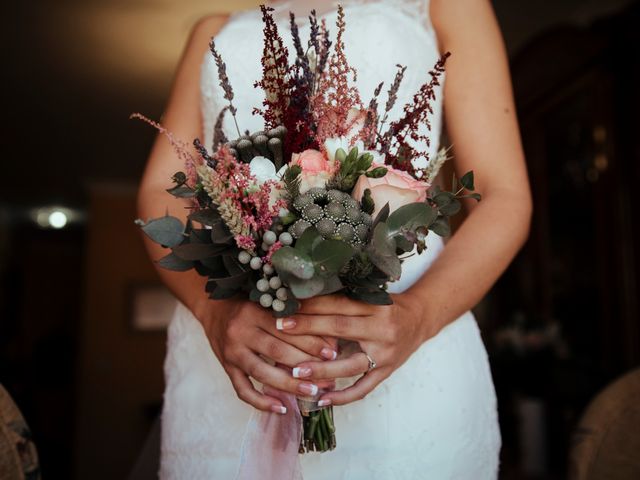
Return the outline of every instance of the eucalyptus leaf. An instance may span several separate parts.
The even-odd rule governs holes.
[[[238,289],[232,288],[225,288],[219,285],[210,293],[209,298],[215,300],[222,300],[231,298],[238,293]]]
[[[433,196],[432,201],[440,208],[441,208],[451,203],[455,198],[455,194],[447,191],[443,191]]]
[[[297,278],[292,278],[289,283],[289,287],[293,295],[298,299],[312,298],[321,294],[324,289],[325,283],[323,278],[316,276],[309,279],[304,280]]]
[[[247,271],[243,266],[237,259],[237,250],[232,249],[230,254],[224,254],[222,257],[223,264],[227,272],[232,276],[241,274]]]
[[[370,232],[369,234],[371,237],[377,225],[381,222],[386,222],[386,221],[389,216],[390,209],[388,201],[384,207],[380,210],[374,219],[370,228]]]
[[[179,185],[165,190],[172,195],[177,198],[193,198],[196,194],[195,190],[185,185]]]
[[[180,244],[185,238],[184,233],[184,226],[178,218],[170,216],[166,216],[155,219],[152,219],[141,227],[143,231],[150,239],[159,244],[166,247],[174,247]]]
[[[312,227],[307,228],[296,242],[295,245],[295,249],[304,253],[310,256],[313,249],[316,245],[322,241],[322,237],[314,226],[310,226]]]
[[[402,206],[393,212],[388,218],[386,223],[390,236],[394,236],[404,231],[413,231],[419,227],[430,225],[432,221],[436,218],[437,214],[436,210],[424,202],[416,202]]]
[[[473,191],[474,189],[474,171],[470,171],[465,174],[464,174],[460,180],[461,185],[468,190]]]
[[[213,242],[217,244],[224,245],[232,243],[234,237],[227,225],[222,221],[216,223],[212,226],[211,233],[210,237]]]
[[[184,260],[192,260],[192,261],[205,259],[221,253],[224,248],[208,243],[209,244],[199,243],[186,243],[172,248],[174,254]]]
[[[337,275],[336,275],[324,278],[324,287],[320,295],[326,295],[335,293],[343,289],[344,286],[340,279]]]
[[[209,226],[213,226],[220,222],[221,218],[217,210],[210,208],[205,208],[207,209],[197,210],[191,213],[188,217],[190,220]]]
[[[459,198],[468,198],[473,199],[477,201],[480,201],[481,199],[481,194],[477,193],[473,192],[475,193],[472,193],[460,196]]]
[[[439,208],[439,212],[443,215],[449,217],[454,215],[458,213],[461,208],[461,204],[458,200],[454,198],[451,202]]]
[[[316,270],[319,274],[324,276],[336,274],[342,269],[351,258],[354,251],[352,246],[345,242],[333,239],[320,241],[314,248],[311,256]]]
[[[391,297],[387,291],[380,289],[376,290],[372,290],[361,288],[355,288],[347,292],[348,297],[370,304],[375,305],[392,305],[393,301]]]
[[[215,278],[211,279],[218,285],[225,288],[233,288],[238,289],[242,287],[246,284],[248,279],[251,273],[247,271],[240,274],[235,275],[226,277]]]
[[[397,249],[399,249],[403,252],[409,252],[413,250],[414,246],[414,242],[407,238],[406,234],[401,234],[394,237],[396,244]]]
[[[379,223],[375,228],[372,236],[371,243],[365,248],[371,261],[376,267],[389,276],[391,280],[396,280],[400,278],[402,272],[401,267],[401,263],[396,254],[396,244],[394,239],[389,236],[387,227],[385,223]]]
[[[192,269],[194,265],[193,261],[185,260],[179,257],[172,252],[157,261],[160,266],[168,270],[182,272]]]
[[[291,274],[299,279],[307,280],[312,278],[315,272],[314,265],[309,255],[291,247],[285,246],[276,251],[271,258],[271,262],[278,272],[282,271]]]
[[[440,215],[429,227],[433,232],[443,237],[449,236],[451,233],[449,222],[447,218]]]

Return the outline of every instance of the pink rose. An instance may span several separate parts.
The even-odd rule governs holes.
[[[299,165],[302,170],[301,177],[300,192],[304,193],[311,188],[316,187],[324,187],[329,179],[333,176],[335,169],[334,163],[329,161],[325,155],[319,151],[310,149],[298,154],[292,154],[291,165]]]
[[[430,186],[428,183],[415,179],[409,174],[403,171],[396,170],[386,167],[388,170],[385,176],[378,178],[371,178],[361,175],[356,183],[352,192],[352,197],[360,202],[366,188],[370,189],[372,198],[375,204],[374,217],[388,202],[391,212],[406,204],[425,201],[427,191]],[[382,165],[373,165],[372,168],[378,167]]]

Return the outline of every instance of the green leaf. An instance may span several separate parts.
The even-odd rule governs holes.
[[[477,201],[480,201],[481,199],[481,194],[477,193],[471,193],[469,194],[460,196],[459,198],[468,198],[473,199]]]
[[[435,233],[443,237],[451,235],[451,232],[449,222],[447,218],[442,216],[440,216],[430,225],[429,229]]]
[[[388,170],[384,167],[377,167],[373,169],[365,172],[366,177],[371,178],[381,178],[385,176],[387,174]]]
[[[157,261],[160,266],[168,270],[182,272],[192,269],[194,265],[193,261],[185,260],[179,257],[172,252]]]
[[[177,198],[193,198],[196,194],[195,190],[185,185],[179,185],[165,190],[172,195]]]
[[[381,289],[377,290],[373,290],[362,288],[357,287],[347,292],[347,295],[351,298],[370,304],[375,305],[392,305],[393,301],[390,295],[386,291]]]
[[[248,271],[249,266],[245,267],[241,264],[239,262],[237,258],[237,252],[234,248],[229,253],[222,256],[222,261],[225,268],[229,275],[233,276],[241,274]]]
[[[192,261],[205,259],[220,254],[224,247],[217,246],[209,243],[208,244],[200,243],[184,243],[186,244],[179,245],[172,248],[174,254],[184,260],[190,260]]]
[[[435,195],[432,199],[435,204],[440,208],[441,208],[451,203],[455,198],[455,194],[451,192],[446,191],[442,191]]]
[[[292,274],[299,279],[307,280],[312,278],[315,272],[314,266],[310,257],[306,254],[286,245],[275,252],[271,258],[271,261],[276,270]]]
[[[324,287],[320,295],[326,295],[330,294],[335,293],[345,288],[340,279],[337,275],[324,278]]]
[[[474,175],[473,171],[470,171],[465,174],[464,174],[460,180],[461,185],[468,190],[473,191],[474,189]]]
[[[391,280],[396,280],[400,278],[402,272],[401,267],[401,263],[396,254],[396,244],[394,239],[389,236],[386,223],[379,223],[375,228],[372,236],[371,243],[365,248],[371,261],[376,267],[389,276]]]
[[[178,218],[170,216],[164,216],[150,221],[142,226],[142,229],[149,238],[155,242],[167,247],[173,247],[179,245],[186,237],[183,235],[184,227],[182,223]]]
[[[215,281],[217,285],[229,289],[238,289],[242,287],[246,284],[248,279],[250,275],[249,271],[239,274],[231,276],[216,278],[212,278],[212,281]]]
[[[304,253],[307,255],[311,255],[312,250],[316,245],[322,241],[322,237],[319,233],[316,228],[312,226],[306,229],[301,236],[295,243],[295,249]]]
[[[390,209],[388,201],[384,207],[380,210],[374,219],[370,228],[369,236],[371,237],[377,225],[382,222],[386,222],[389,215]]]
[[[375,204],[371,195],[371,190],[366,188],[361,199],[362,210],[366,213],[372,215],[375,210]]]
[[[213,226],[220,222],[221,218],[217,210],[209,208],[205,208],[207,209],[198,210],[191,213],[188,217],[190,220],[209,226]]]
[[[293,165],[288,167],[285,171],[284,178],[288,181],[290,182],[295,180],[301,172],[302,170],[300,166],[298,165]]]
[[[211,233],[211,239],[214,243],[222,245],[227,245],[232,243],[234,237],[230,230],[224,222],[218,222],[212,226]]]
[[[317,276],[312,278],[304,280],[297,278],[292,278],[289,282],[289,287],[293,295],[298,299],[303,299],[310,298],[320,295],[324,288],[325,283],[323,278]]]
[[[338,148],[335,153],[335,159],[342,163],[344,162],[347,156],[347,154],[345,150],[341,148]]]
[[[333,240],[324,240],[318,243],[313,250],[311,257],[314,263],[315,269],[320,275],[325,276],[336,274],[342,269],[351,258],[354,251],[352,246],[345,242],[338,240]]]
[[[373,156],[369,153],[363,153],[358,159],[356,163],[356,170],[360,172],[364,172],[368,170],[371,166],[373,162]],[[384,169],[384,170],[386,174],[386,169]],[[385,167],[380,167],[383,168]]]
[[[439,208],[439,212],[443,215],[449,217],[454,215],[458,213],[461,208],[461,204],[458,200],[454,198],[451,202]]]
[[[388,218],[386,223],[390,236],[395,236],[403,231],[415,231],[418,227],[430,225],[437,215],[436,210],[424,202],[415,202],[403,206],[394,211]]]
[[[226,288],[219,285],[210,293],[209,298],[215,300],[222,300],[231,298],[238,293],[238,289],[234,288]]]
[[[260,297],[262,296],[263,292],[260,292],[257,288],[253,287],[250,292],[249,295],[249,297],[250,301],[255,302],[259,302]]]
[[[413,250],[414,244],[411,240],[409,240],[406,236],[401,234],[394,237],[394,239],[396,242],[396,247],[404,252],[409,252]]]

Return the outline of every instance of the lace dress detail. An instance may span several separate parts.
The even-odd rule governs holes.
[[[447,479],[497,479],[500,443],[495,394],[486,353],[473,315],[468,311],[417,350],[398,370],[362,401],[335,408],[338,448],[330,453],[302,455],[301,460],[304,480]],[[165,480],[202,479],[233,479],[238,471],[242,440],[253,409],[238,399],[226,374],[212,352],[201,325],[184,306],[179,305],[169,330],[168,351],[165,366],[166,386],[163,416],[161,478]],[[358,71],[357,85],[365,103],[381,80],[391,85],[398,64],[407,65],[407,71],[390,119],[398,119],[404,106],[428,77],[428,73],[439,57],[437,39],[428,16],[429,2],[417,0],[342,0],[347,22],[345,41],[348,60]],[[216,38],[217,47],[227,63],[227,72],[234,89],[240,129],[254,131],[262,128],[262,118],[251,114],[253,107],[262,104],[262,92],[252,86],[261,75],[262,27],[259,10],[236,13]],[[287,12],[294,6],[302,39],[309,37],[305,12],[317,6],[319,16],[326,19],[329,27],[335,24],[337,2],[301,1],[274,3],[275,14],[282,37],[292,53]],[[219,89],[215,64],[208,54],[203,61],[201,83],[204,136],[207,146],[211,146],[213,129],[218,113],[226,104]],[[405,261],[401,280],[390,285],[390,292],[401,292],[414,283],[429,267],[444,246],[440,237],[429,235],[427,252]],[[433,108],[430,155],[435,153],[441,128],[443,93],[439,91]],[[236,134],[232,119],[228,116],[224,122],[225,133],[233,139]]]

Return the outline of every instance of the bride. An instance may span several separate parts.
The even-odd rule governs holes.
[[[471,207],[467,218],[444,248],[441,238],[431,234],[427,251],[404,262],[402,280],[390,285],[393,306],[370,306],[335,295],[305,301],[300,314],[277,323],[269,313],[247,300],[210,301],[203,292],[205,279],[193,273],[158,272],[180,302],[169,330],[162,436],[161,479],[234,479],[241,465],[243,441],[252,414],[260,409],[277,418],[290,414],[279,399],[256,389],[251,379],[286,392],[305,395],[340,378],[362,375],[353,385],[324,394],[322,403],[335,405],[338,446],[333,452],[300,455],[303,479],[496,479],[500,444],[495,394],[487,358],[474,317],[470,311],[502,273],[527,237],[532,207],[511,90],[505,51],[489,0],[342,0],[346,17],[346,54],[358,73],[357,85],[365,101],[380,81],[390,86],[398,63],[408,67],[390,120],[398,118],[403,104],[409,102],[442,52],[451,51],[443,88],[433,108],[431,154],[435,154],[443,117],[454,148],[454,166],[457,172],[474,170],[483,201]],[[181,139],[203,138],[211,146],[213,124],[225,101],[218,85],[216,66],[207,50],[211,36],[227,63],[241,129],[260,130],[262,118],[250,115],[253,107],[261,104],[260,92],[252,84],[261,76],[262,26],[258,9],[228,17],[212,16],[197,23],[182,57],[162,124]],[[140,218],[158,217],[168,208],[172,215],[186,217],[185,205],[164,192],[173,173],[182,167],[166,141],[159,138],[153,147],[139,192]],[[335,22],[337,2],[304,0],[272,3],[282,36],[289,45],[288,10],[296,12],[303,39],[308,35],[307,13],[314,7],[331,29]],[[363,351],[337,360],[334,337],[357,341]],[[163,255],[162,248],[146,242],[153,260]],[[264,356],[290,367],[291,372],[272,366]],[[223,125],[233,139],[232,124]]]

